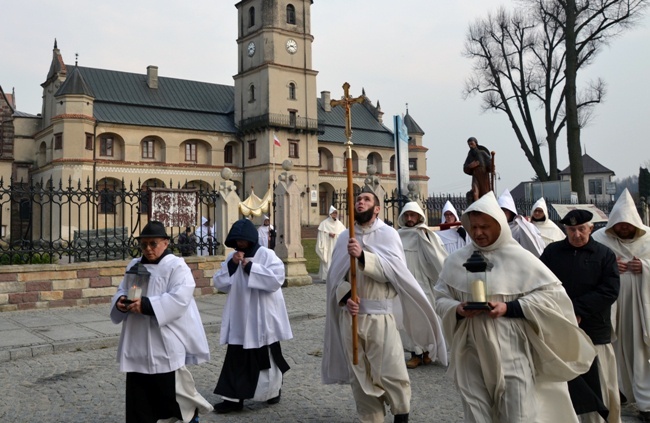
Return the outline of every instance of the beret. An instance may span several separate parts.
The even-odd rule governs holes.
[[[575,226],[583,224],[588,222],[592,220],[593,214],[586,210],[578,209],[574,209],[565,215],[563,219],[559,221],[566,226]]]

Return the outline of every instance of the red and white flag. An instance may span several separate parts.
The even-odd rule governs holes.
[[[278,147],[281,147],[281,143],[277,136],[276,137],[275,132],[273,136],[274,140],[274,145]]]

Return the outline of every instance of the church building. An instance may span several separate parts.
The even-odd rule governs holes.
[[[302,225],[317,225],[327,214],[335,193],[347,188],[345,161],[345,116],[343,107],[330,107],[330,100],[340,99],[340,85],[319,93],[317,87],[318,71],[312,68],[311,0],[241,0],[234,5],[238,8],[237,69],[233,85],[184,80],[165,75],[164,70],[152,65],[141,73],[122,72],[67,63],[55,40],[51,65],[44,79],[42,112],[38,117],[15,111],[15,97],[0,92],[10,112],[12,122],[8,126],[4,120],[0,140],[3,154],[0,169],[5,180],[12,176],[14,180],[95,181],[96,187],[117,190],[124,186],[183,188],[214,188],[222,181],[221,170],[229,168],[239,196],[244,199],[253,191],[260,197],[266,193],[283,170],[281,165],[287,158],[293,162],[292,172],[303,191],[301,208],[295,212]],[[374,167],[384,189],[390,195],[396,191],[396,160],[391,116],[385,123],[379,101],[373,103],[363,92],[364,102],[352,106],[353,173],[355,188],[362,188],[370,165]],[[407,112],[404,119],[409,133],[409,170],[416,192],[427,195],[426,148],[421,144],[424,132]],[[115,211],[108,204],[100,205],[99,213]],[[357,94],[363,87],[352,87]],[[9,157],[11,167],[4,165]]]

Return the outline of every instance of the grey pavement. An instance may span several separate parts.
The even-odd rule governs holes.
[[[59,422],[83,422],[104,423],[124,421],[125,375],[119,372],[115,357],[120,327],[110,322],[107,305],[79,308],[21,311],[0,313],[0,421]],[[201,416],[201,422],[356,422],[354,402],[348,385],[324,385],[319,381],[325,310],[325,285],[316,280],[310,286],[283,288],[295,339],[282,343],[283,352],[292,369],[285,376],[281,403],[274,406],[247,400],[243,412],[220,415],[213,413]],[[463,420],[458,394],[444,367],[430,364],[409,371],[412,387],[411,422],[459,422]],[[212,358],[209,363],[190,367],[198,389],[212,404],[221,401],[212,391],[218,378],[225,353],[225,347],[218,344],[218,333],[226,295],[217,294],[196,299],[208,337]],[[623,422],[638,422],[634,405],[624,408]],[[385,421],[392,422],[392,417],[388,411]]]

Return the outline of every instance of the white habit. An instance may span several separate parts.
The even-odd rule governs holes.
[[[610,248],[615,254],[617,258],[627,262],[636,257],[642,262],[642,273],[634,274],[629,271],[620,274],[620,292],[612,320],[617,338],[613,343],[618,369],[619,388],[630,402],[636,402],[639,410],[650,411],[650,228],[643,225],[633,200],[627,189],[625,189],[612,209],[607,225],[593,234],[594,239]],[[617,237],[612,228],[616,223],[625,222],[637,227],[634,239],[624,240]]]
[[[514,220],[509,223],[512,238],[516,241],[523,247],[539,258],[541,255],[546,245],[537,227],[531,223],[522,216],[518,214],[514,201],[508,189],[506,189],[497,200],[500,207],[511,211],[515,216]]]
[[[549,217],[548,208],[545,199],[542,197],[534,203],[531,209],[531,216],[533,216],[533,212],[538,208],[542,209],[544,214],[545,220],[540,222],[531,219],[531,223],[537,228],[545,244],[548,245],[553,242],[559,241],[565,239],[566,235]]]
[[[197,248],[196,248],[198,256],[208,256],[210,252],[209,249],[210,247],[214,248],[215,234],[215,230],[214,226],[209,225],[208,219],[205,217],[201,217],[201,225],[197,226],[195,230],[195,234],[197,238]]]
[[[451,253],[461,248],[470,242],[469,234],[465,233],[465,238],[459,232],[460,227],[453,227],[451,228],[437,231],[437,234],[440,238],[444,246],[448,253]],[[442,216],[441,223],[445,223],[444,213],[448,211],[452,212],[456,218],[456,221],[460,221],[459,217],[455,208],[451,202],[447,200],[442,210]]]
[[[448,254],[439,237],[426,225],[424,212],[416,202],[408,202],[404,207],[398,219],[398,223],[400,227],[398,231],[403,245],[407,268],[419,284],[433,307],[435,303],[432,292],[444,262]],[[401,339],[405,350],[419,355],[428,350],[412,341],[405,331],[400,330]],[[422,219],[421,223],[412,227],[406,226],[404,216],[407,211],[416,212]]]
[[[269,224],[268,226],[263,224],[258,227],[258,235],[259,239],[258,241],[260,245],[266,248],[270,248],[269,247],[270,230],[273,230],[273,226]],[[263,219],[268,221],[269,217],[265,215]]]
[[[317,254],[320,259],[319,279],[325,280],[330,266],[331,258],[335,243],[341,233],[346,229],[342,222],[337,218],[336,220],[331,216],[333,212],[338,211],[331,205],[328,218],[322,221],[319,225],[316,245],[315,249]]]
[[[501,230],[498,240],[485,248],[473,243],[448,256],[434,291],[437,311],[442,319],[445,336],[451,345],[449,374],[453,377],[460,392],[467,422],[577,422],[566,382],[587,371],[596,354],[590,339],[577,325],[571,302],[560,282],[550,270],[513,240],[504,214],[491,191],[472,204],[461,217],[465,228],[471,231],[468,212],[475,211],[487,214],[499,223]],[[506,302],[517,300],[525,317],[500,317],[492,319],[484,313],[471,318],[459,318],[455,309],[461,302],[472,301],[466,271],[463,265],[475,250],[480,250],[493,267],[487,276],[488,301]]]
[[[401,307],[403,314],[401,323],[412,339],[420,345],[426,346],[432,359],[447,364],[447,352],[438,319],[421,288],[406,267],[402,244],[395,229],[376,219],[372,226],[365,228],[355,225],[355,236],[364,250],[365,266],[357,265],[357,294],[360,298],[360,311],[358,315],[359,364],[352,367],[352,349],[351,316],[341,301],[350,290],[350,284],[344,280],[350,268],[350,257],[347,250],[349,235],[348,229],[340,235],[335,247],[327,280],[327,314],[322,365],[322,379],[324,384],[341,383],[351,383],[361,421],[384,421],[384,402],[390,404],[392,414],[408,413],[410,408],[410,384],[398,330],[397,308]]]

